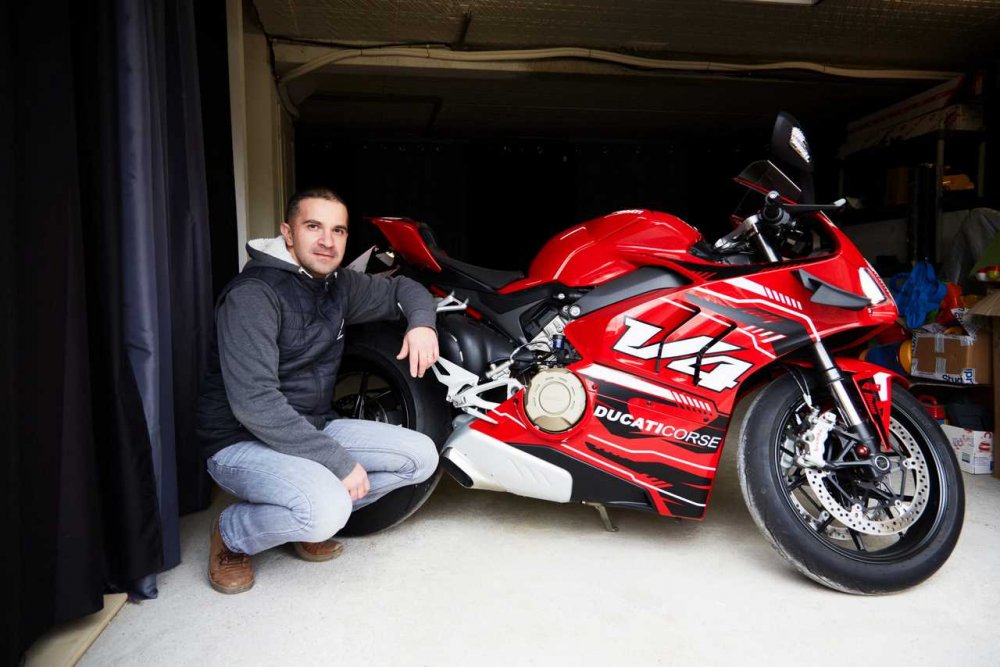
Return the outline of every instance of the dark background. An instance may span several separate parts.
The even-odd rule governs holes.
[[[323,127],[298,127],[296,139],[296,178],[299,189],[325,184],[345,198],[351,212],[351,240],[347,255],[353,257],[380,239],[365,218],[372,216],[408,217],[431,225],[441,246],[455,257],[490,268],[526,270],[537,251],[550,237],[578,223],[622,209],[645,208],[674,214],[698,228],[710,240],[730,231],[728,218],[747,190],[731,181],[751,161],[768,158],[769,132],[749,133],[744,143],[713,142],[710,135],[686,141],[646,143],[603,142],[598,140],[559,140],[516,137],[501,139],[456,141],[359,139],[325,136]],[[818,173],[818,199],[832,201],[836,175],[828,136],[821,132],[814,142],[826,167]]]

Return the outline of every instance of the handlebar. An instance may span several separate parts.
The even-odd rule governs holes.
[[[766,222],[773,223],[777,223],[781,221],[783,216],[783,207],[780,200],[780,194],[776,191],[770,191],[765,197],[765,201],[764,206],[760,214],[761,219]]]
[[[815,212],[836,212],[842,210],[847,204],[846,199],[840,199],[831,204],[786,204],[781,201],[781,195],[776,191],[771,191],[766,194],[763,207],[758,214],[745,219],[737,228],[714,243],[714,250],[722,253],[738,251],[749,241],[755,242],[762,254],[770,260],[777,261],[777,256],[768,243],[760,235],[758,223],[765,224],[778,230],[783,228],[787,231],[794,228],[793,214]]]

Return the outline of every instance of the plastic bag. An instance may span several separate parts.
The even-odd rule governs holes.
[[[916,329],[925,322],[929,313],[936,311],[947,292],[947,286],[937,280],[933,266],[927,261],[918,261],[909,273],[899,274],[890,279],[888,284],[901,315],[910,329]]]

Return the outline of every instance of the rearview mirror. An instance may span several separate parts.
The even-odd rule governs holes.
[[[805,135],[795,118],[786,112],[779,112],[772,135],[772,151],[774,156],[803,172],[812,173],[814,169],[812,158]]]

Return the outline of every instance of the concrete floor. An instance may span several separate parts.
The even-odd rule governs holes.
[[[80,665],[391,665],[752,665],[995,665],[1000,664],[1000,480],[987,475],[964,476],[968,498],[965,529],[953,556],[940,572],[917,588],[890,596],[863,599],[830,591],[797,574],[764,542],[743,506],[733,463],[734,446],[728,452],[704,523],[668,521],[646,513],[615,511],[620,533],[604,532],[596,511],[581,505],[560,505],[489,492],[463,490],[446,478],[424,508],[403,525],[374,537],[347,539],[345,555],[327,564],[306,563],[281,548],[254,557],[257,585],[244,595],[224,596],[209,588],[205,574],[210,511],[181,519],[183,564],[159,577],[160,599],[126,606],[82,659]]]

